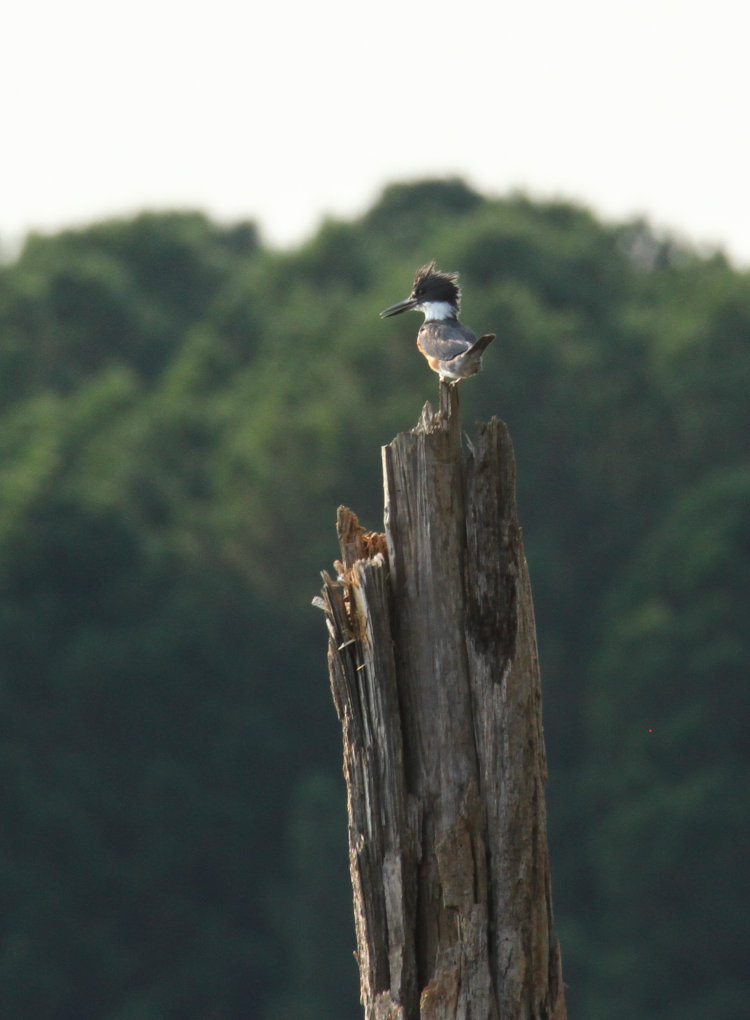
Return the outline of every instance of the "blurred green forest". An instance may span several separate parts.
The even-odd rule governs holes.
[[[517,448],[520,510],[534,591],[544,685],[554,894],[571,1020],[737,1020],[750,997],[747,863],[750,859],[748,662],[750,651],[750,274],[637,222],[604,225],[583,207],[516,196],[489,200],[457,179],[391,185],[358,221],[326,221],[307,243],[290,252],[269,249],[252,223],[221,227],[198,213],[147,214],[29,240],[0,271],[0,1016],[21,1020],[288,1020],[353,1020],[359,1015],[339,731],[327,684],[324,620],[309,603],[336,554],[335,508],[345,502],[373,529],[383,526],[379,446],[416,422],[424,400],[436,398],[436,379],[415,349],[417,315],[382,324],[378,310],[407,295],[414,270],[429,259],[461,272],[466,323],[498,335],[480,376],[461,385],[464,424],[496,414],[507,420]]]

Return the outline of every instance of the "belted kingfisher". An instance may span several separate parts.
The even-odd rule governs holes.
[[[439,272],[433,260],[417,271],[410,297],[386,309],[379,314],[383,319],[412,309],[425,313],[425,320],[418,332],[417,345],[432,370],[438,373],[441,381],[454,385],[464,378],[474,375],[481,369],[482,355],[485,349],[495,338],[495,334],[488,334],[477,339],[474,333],[458,320],[461,294],[458,285],[458,274]]]

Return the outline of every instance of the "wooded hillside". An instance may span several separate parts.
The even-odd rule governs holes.
[[[297,251],[271,251],[251,223],[222,228],[196,213],[153,214],[29,240],[18,256],[0,267],[0,726],[0,1015],[17,1018],[326,1020],[359,1016],[338,725],[330,699],[320,620],[309,601],[319,588],[318,567],[336,557],[335,507],[352,504],[367,527],[382,528],[380,446],[413,424],[437,383],[413,345],[419,317],[404,316],[385,327],[377,312],[406,294],[416,267],[431,259],[462,274],[464,320],[478,332],[497,332],[481,375],[461,385],[463,419],[503,417],[516,446],[520,514],[534,591],[545,703],[553,888],[570,1015],[581,1020],[737,1020],[749,996],[746,880],[750,637],[750,278],[717,253],[699,253],[639,223],[601,224],[586,209],[513,197],[490,201],[456,180],[391,186],[359,221],[327,223]]]

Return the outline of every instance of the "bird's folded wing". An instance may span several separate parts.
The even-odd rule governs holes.
[[[425,356],[435,358],[441,361],[449,361],[467,351],[475,338],[470,334],[472,339],[457,337],[453,328],[442,324],[429,322],[422,325],[418,334],[417,343],[419,348]]]

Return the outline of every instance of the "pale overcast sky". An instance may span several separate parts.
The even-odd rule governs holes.
[[[0,46],[0,84],[3,102],[0,172],[0,243],[8,245],[29,229],[52,230],[147,208],[199,208],[222,220],[255,219],[269,242],[287,246],[307,237],[325,214],[347,217],[361,213],[387,182],[456,173],[491,196],[519,188],[539,197],[561,196],[582,201],[610,220],[639,214],[696,242],[723,246],[740,263],[750,266],[750,7],[741,0],[635,0],[615,5],[596,0],[416,2],[412,0],[288,2],[140,0],[114,4],[91,0],[22,0],[5,11]]]

